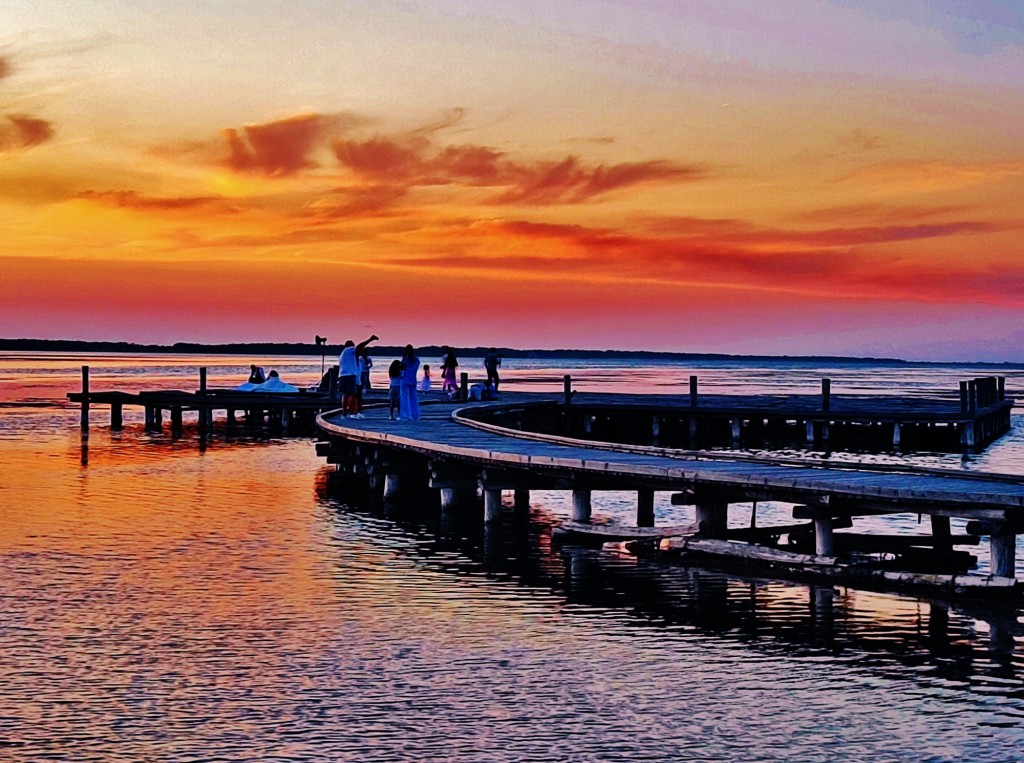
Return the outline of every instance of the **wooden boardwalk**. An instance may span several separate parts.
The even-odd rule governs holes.
[[[562,488],[573,492],[573,522],[588,523],[593,490],[636,490],[638,495],[637,526],[654,526],[653,491],[672,491],[676,502],[695,505],[700,537],[721,542],[728,540],[727,515],[729,503],[771,500],[796,504],[793,518],[806,520],[814,543],[811,558],[834,561],[837,539],[858,537],[833,531],[847,526],[854,516],[884,513],[919,513],[931,516],[933,533],[927,540],[935,557],[958,568],[967,554],[953,550],[948,518],[959,517],[971,520],[969,532],[990,536],[994,577],[1014,586],[1016,534],[1024,531],[1024,477],[967,473],[830,464],[822,466],[695,453],[659,447],[602,445],[562,436],[518,431],[484,421],[529,407],[558,403],[535,395],[508,395],[502,403],[453,408],[449,405],[423,406],[419,421],[389,421],[384,409],[367,409],[362,419],[345,418],[336,413],[321,414],[317,423],[330,440],[320,446],[319,452],[341,468],[385,478],[379,487],[397,494],[403,481],[418,479],[441,491],[442,504],[483,491],[485,521],[497,517],[503,489],[516,491],[518,505],[521,494],[531,489]],[[615,405],[610,396],[577,395],[569,408]],[[623,537],[642,537],[648,533],[623,533]]]

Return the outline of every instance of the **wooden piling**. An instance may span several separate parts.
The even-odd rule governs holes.
[[[500,517],[502,505],[502,489],[488,487],[483,490],[484,500],[484,522],[491,522],[496,520]]]
[[[465,401],[469,399],[469,377],[468,373],[464,372],[460,374],[460,378],[459,399]]]
[[[385,477],[385,481],[383,491],[383,501],[394,501],[400,499],[402,492],[402,480],[400,475],[396,473],[388,473]]]
[[[111,420],[110,425],[112,430],[121,430],[123,427],[123,406],[119,403],[111,403]]]
[[[528,512],[530,508],[530,491],[526,488],[516,488],[514,492],[514,506],[517,512]]]
[[[993,575],[1010,578],[1015,577],[1016,534],[1004,529],[998,532],[993,532],[990,536],[991,571]]]
[[[947,552],[952,551],[952,539],[950,519],[948,516],[930,515],[930,521],[933,541],[932,542],[933,548],[938,551],[943,551]]]
[[[170,410],[171,430],[173,435],[181,436],[183,429],[183,421],[182,408],[179,406],[173,406]]]
[[[830,385],[831,383],[829,378],[821,378],[821,409],[823,413],[828,413],[830,410]]]
[[[833,521],[832,516],[818,516],[813,520],[815,540],[815,554],[819,556],[824,556],[828,557],[834,555],[834,544]]]
[[[637,510],[636,523],[637,527],[653,527],[655,523],[654,502],[654,491],[651,489],[640,489],[637,493]]]
[[[689,404],[691,408],[696,408],[698,404],[698,377],[692,374],[689,378]]]
[[[592,495],[591,490],[587,489],[574,489],[572,492],[572,517],[573,521],[582,522],[589,522],[591,517],[592,511],[591,499]]]
[[[566,374],[563,378],[563,385],[564,405],[569,406],[571,403],[573,395],[572,386],[571,375]]]
[[[87,432],[89,427],[90,408],[89,389],[89,366],[84,364],[81,368],[82,378],[82,389],[80,425],[83,432]]]
[[[713,539],[725,539],[727,531],[727,521],[728,503],[716,501],[701,501],[696,504],[696,519],[701,537]]]

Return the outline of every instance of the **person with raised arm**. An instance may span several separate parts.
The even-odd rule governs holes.
[[[351,340],[347,340],[339,357],[339,382],[342,394],[342,408],[344,417],[351,416],[355,418],[362,418],[358,395],[358,386],[361,382],[358,356],[365,351],[369,344],[380,338],[375,334],[357,345]]]

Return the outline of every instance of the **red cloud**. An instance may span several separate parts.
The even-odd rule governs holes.
[[[514,182],[509,190],[495,199],[495,203],[526,203],[530,204],[577,203],[614,190],[647,182],[671,182],[683,180],[698,180],[706,177],[706,171],[695,165],[679,165],[666,161],[653,161],[612,165],[598,165],[592,168],[584,167],[576,157],[570,156],[556,163],[540,163],[533,165],[514,165],[510,174]]]
[[[337,141],[333,147],[340,163],[368,182],[403,182],[420,186],[458,184],[479,187],[507,187],[505,191],[491,200],[496,204],[520,203],[535,204],[578,203],[615,190],[644,183],[703,179],[706,175],[705,169],[695,165],[680,165],[664,160],[610,165],[586,166],[574,155],[555,162],[520,163],[509,159],[505,153],[486,146],[451,146],[439,148],[420,133],[408,136],[387,138],[379,136],[364,141],[352,140]]]
[[[409,138],[404,141],[375,137],[367,141],[346,140],[335,142],[334,151],[339,161],[358,175],[378,181],[389,181],[409,180],[423,173],[424,165],[422,155],[430,142],[423,138]]]
[[[301,170],[316,167],[317,163],[309,158],[322,134],[323,125],[318,114],[307,114],[263,124],[245,126],[241,131],[231,128],[222,132],[229,149],[228,166],[237,171],[256,171],[272,176],[291,175]]]
[[[8,59],[0,57],[0,79],[3,79],[11,74],[12,68],[10,63]]]
[[[0,125],[0,150],[6,150],[36,146],[52,138],[54,131],[51,123],[46,120],[19,114],[6,115],[9,125]]]

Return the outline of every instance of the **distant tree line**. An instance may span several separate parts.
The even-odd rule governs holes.
[[[166,345],[111,341],[21,339],[0,339],[0,351],[47,352],[171,353],[190,354],[216,354],[254,356],[284,355],[303,356],[337,356],[343,347],[339,344],[317,345],[313,343],[234,343],[212,344],[182,342]],[[503,357],[535,359],[559,358],[576,359],[617,359],[693,361],[735,360],[775,362],[784,361],[834,362],[867,364],[905,364],[904,359],[817,355],[799,356],[753,355],[733,355],[722,353],[689,353],[639,350],[551,349],[532,349],[498,348]],[[479,347],[452,347],[460,357],[482,357],[489,348]],[[400,355],[403,348],[399,346],[376,345],[371,348],[373,355]],[[428,345],[417,347],[417,352],[422,356],[441,355],[441,346]]]

